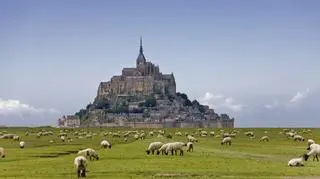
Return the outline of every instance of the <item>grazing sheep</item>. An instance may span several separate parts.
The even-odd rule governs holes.
[[[246,132],[245,131],[245,135],[249,137],[253,137],[254,136],[254,132],[250,131]]]
[[[87,159],[83,156],[78,156],[74,159],[74,163],[76,170],[77,168],[77,176],[80,177],[86,177],[86,171],[87,163]]]
[[[308,154],[307,154],[308,156],[312,155],[314,156],[313,160],[313,162],[316,158],[318,162],[319,161],[318,157],[318,153],[320,156],[320,145],[318,144],[312,144],[306,149],[309,150]]]
[[[160,149],[164,144],[165,143],[159,142],[154,142],[150,143],[147,150],[146,151],[146,152],[149,156],[150,152],[154,155],[154,152]]]
[[[193,142],[188,142],[187,145],[187,152],[193,152]]]
[[[98,160],[99,160],[99,156],[97,152],[94,150],[90,148],[89,148],[79,151],[77,155],[82,155],[89,158],[91,160],[95,159]]]
[[[15,138],[13,137],[17,135],[14,134],[5,134],[0,137],[2,139],[12,139]]]
[[[187,146],[187,144],[183,142],[172,142],[174,143],[170,143],[166,149],[165,155],[166,154],[167,156],[170,150],[171,152],[171,154],[174,155],[174,152],[176,156],[177,154],[177,150],[181,151],[180,152],[180,156],[183,156],[183,147],[186,146]]]
[[[139,134],[135,134],[134,137],[137,141],[139,138]]]
[[[20,139],[20,137],[16,135],[14,136],[13,137],[14,142],[15,141],[19,141]]]
[[[61,136],[60,139],[63,143],[65,140],[65,136]]]
[[[125,137],[124,140],[124,142],[127,142],[127,137]]]
[[[154,132],[152,131],[151,131],[147,134],[150,136],[154,136]]]
[[[5,152],[4,148],[0,147],[0,158],[5,158]]]
[[[182,133],[179,131],[175,133],[175,135],[180,136],[182,136]]]
[[[307,143],[309,147],[311,144],[315,144],[315,141],[311,139],[308,139]]]
[[[231,132],[230,137],[235,138],[236,137],[236,133],[232,133]]]
[[[140,137],[140,138],[142,141],[145,137],[145,133],[141,133],[139,137]]]
[[[293,139],[295,140],[293,141],[305,141],[305,140],[302,136],[298,135],[294,135]]]
[[[288,166],[293,167],[295,167],[304,166],[303,162],[308,160],[308,157],[310,157],[306,154],[302,154],[304,155],[298,158],[294,158],[290,160],[289,159]]]
[[[161,152],[163,156],[164,153],[165,155],[166,150],[168,147],[170,143],[165,143],[167,144],[163,144],[157,151],[157,155],[159,155]]]
[[[213,132],[212,130],[209,134],[211,135],[209,136],[214,136],[215,134],[214,130]]]
[[[231,144],[231,142],[232,138],[230,137],[226,137],[222,139],[224,140],[221,141],[221,145],[227,144],[227,142],[230,146]]]
[[[23,141],[22,140],[19,144],[19,145],[22,150],[25,146],[25,142]]]
[[[187,136],[188,142],[198,142],[198,140],[194,137],[190,135]]]
[[[260,141],[264,141],[263,142],[265,141],[268,142],[269,141],[269,137],[268,136],[264,136],[260,138]]]
[[[201,131],[201,136],[207,136],[208,135],[207,131]]]
[[[104,141],[101,141],[101,147],[104,148],[111,148],[111,144],[106,140],[102,140]]]

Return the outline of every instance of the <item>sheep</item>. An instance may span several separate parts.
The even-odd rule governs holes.
[[[180,136],[182,136],[182,133],[179,131],[175,133],[175,135]]]
[[[308,154],[306,155],[311,156],[309,155],[314,155],[313,162],[316,158],[318,162],[319,161],[318,156],[319,153],[320,155],[320,145],[318,144],[312,144],[306,149],[309,150]]]
[[[22,140],[19,144],[19,145],[22,150],[25,146],[25,142],[23,141]]]
[[[74,163],[76,170],[77,168],[77,176],[80,177],[86,177],[86,171],[87,163],[87,159],[83,156],[78,156],[74,159]]]
[[[147,134],[150,136],[154,136],[154,132],[152,131],[151,131]]]
[[[14,134],[5,134],[0,137],[2,139],[12,139],[15,138],[13,137],[17,135]]]
[[[294,135],[293,139],[295,140],[293,141],[305,141],[305,140],[302,136],[298,135]]]
[[[167,144],[163,144],[157,151],[157,155],[161,154],[159,153],[165,154],[165,152],[170,143],[165,143]]]
[[[268,142],[269,141],[269,137],[268,136],[264,136],[260,138],[260,141],[264,141]]]
[[[139,139],[139,135],[137,134],[135,134],[134,137],[137,141]]]
[[[164,144],[165,143],[159,142],[154,142],[150,143],[147,150],[146,151],[146,152],[149,156],[150,152],[154,155],[154,152],[160,149]]]
[[[99,156],[97,152],[94,150],[90,148],[89,148],[79,151],[77,155],[82,155],[89,158],[91,160],[95,159],[98,160],[99,160]]]
[[[246,132],[245,131],[245,135],[249,137],[253,137],[254,136],[254,132],[250,131]]]
[[[0,147],[0,158],[5,158],[5,152],[4,148]]]
[[[145,137],[145,133],[141,133],[139,137],[140,137],[140,138],[142,141]]]
[[[193,142],[188,142],[187,145],[187,152],[191,152],[192,151],[193,153]]]
[[[101,148],[108,148],[109,146],[109,150],[111,148],[111,144],[106,140],[102,140],[104,141],[101,141],[100,146],[101,144]]]
[[[187,146],[187,144],[183,142],[172,142],[174,143],[170,143],[166,149],[165,153],[167,156],[170,150],[171,152],[172,155],[174,155],[174,151],[176,156],[177,154],[177,150],[181,151],[180,152],[180,156],[183,156],[183,147],[186,146]]]
[[[288,166],[293,167],[295,167],[304,166],[303,162],[308,160],[308,156],[309,157],[307,154],[303,154],[302,156],[298,158],[294,158],[290,160],[289,159]]]
[[[61,136],[60,139],[63,143],[65,140],[65,136]]]
[[[124,140],[124,142],[127,142],[127,137],[125,137]]]
[[[208,135],[207,131],[201,131],[201,136],[203,136],[203,137]]]
[[[15,141],[19,141],[20,139],[20,137],[16,135],[14,136],[13,137],[14,142]]]
[[[209,136],[214,136],[215,134],[214,130],[213,132],[212,130],[209,134],[211,135]]]
[[[198,142],[198,140],[194,137],[190,135],[187,136],[188,142]]]
[[[315,143],[315,141],[311,139],[308,139],[307,143],[309,147],[310,145]]]
[[[227,144],[227,142],[230,146],[231,144],[231,142],[232,138],[230,137],[226,137],[222,139],[224,140],[221,141],[221,145]]]

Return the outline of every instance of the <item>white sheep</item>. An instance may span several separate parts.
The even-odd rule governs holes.
[[[293,136],[294,141],[305,141],[305,139],[300,135],[294,135],[294,138]]]
[[[19,144],[19,145],[22,150],[25,146],[25,142],[23,141],[22,140]]]
[[[178,130],[175,134],[175,135],[180,136],[182,136],[182,133],[179,131]]]
[[[188,142],[198,142],[198,140],[194,137],[190,135],[187,136]]]
[[[315,141],[311,139],[308,139],[307,143],[309,147],[311,144],[315,144]]]
[[[101,141],[101,147],[104,148],[111,148],[111,144],[106,140],[102,140],[104,141]]]
[[[192,151],[193,153],[193,144],[194,146],[193,142],[188,142],[187,145],[187,152],[191,152]]]
[[[268,142],[269,141],[269,137],[268,136],[264,136],[260,138],[260,141],[264,141]]]
[[[98,160],[99,160],[99,156],[97,152],[94,150],[90,148],[89,148],[79,151],[77,155],[82,155],[89,158],[91,160],[95,159]]]
[[[249,137],[253,137],[254,136],[254,132],[250,131],[246,132],[245,131],[245,135]]]
[[[320,156],[320,145],[318,144],[312,144],[306,149],[310,151],[306,154],[309,156],[313,155],[314,156],[313,160],[313,162],[316,158],[318,162],[319,161],[318,156],[319,154]]]
[[[157,155],[161,154],[159,153],[165,154],[166,150],[170,143],[165,143],[167,144],[163,144],[157,151]]]
[[[213,132],[212,130],[209,134],[211,135],[209,136],[214,136],[215,134],[214,130]]]
[[[305,154],[304,155],[298,158],[294,158],[290,160],[289,159],[288,166],[293,167],[295,167],[304,166],[303,162],[308,160],[308,156],[309,155]]]
[[[0,158],[5,158],[5,152],[4,148],[0,147]]]
[[[176,156],[177,154],[178,149],[180,152],[180,156],[183,156],[183,147],[186,146],[187,146],[187,144],[183,142],[173,142],[171,143],[170,143],[166,149],[165,155],[166,154],[167,156],[170,150],[171,152],[171,154],[174,155],[174,152]]]
[[[150,143],[147,150],[146,151],[146,152],[149,156],[150,152],[154,155],[154,152],[160,149],[164,144],[165,143],[159,142],[154,142]]]
[[[65,140],[65,136],[61,136],[60,139],[63,143]]]
[[[19,141],[20,139],[20,137],[16,135],[14,136],[13,137],[14,142],[15,141]]]
[[[232,138],[230,137],[226,137],[222,139],[221,144],[222,145],[229,143],[227,144],[231,145],[231,142]]]
[[[78,177],[86,177],[86,171],[87,163],[87,159],[83,156],[78,156],[74,159],[74,163],[76,170],[77,168],[77,173]]]

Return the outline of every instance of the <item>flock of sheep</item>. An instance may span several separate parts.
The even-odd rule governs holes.
[[[184,148],[188,152],[193,152],[195,142],[200,142],[195,136],[203,137],[210,136],[214,136],[217,138],[221,138],[221,145],[227,145],[231,146],[232,141],[241,130],[233,129],[230,133],[226,132],[222,129],[217,132],[217,134],[213,131],[208,132],[202,129],[199,129],[191,133],[183,133],[177,130],[173,135],[180,136],[186,136],[186,142],[180,141],[164,143],[159,141],[150,143],[146,150],[147,155],[161,155],[167,155],[171,153],[171,155],[177,155],[179,151],[180,156],[184,156]],[[166,134],[165,130],[151,131],[147,133],[142,130],[134,130],[136,131],[112,132],[102,132],[101,135],[105,137],[108,136],[116,138],[123,136],[125,143],[128,139],[130,137],[135,140],[143,140],[147,136],[170,139],[174,138],[172,134]],[[99,156],[98,152],[91,148],[88,148],[78,151],[77,155],[74,160],[74,165],[77,171],[78,177],[85,177],[87,170],[88,160],[99,160]],[[318,159],[318,154],[320,154],[320,144],[316,144],[314,140],[310,139],[307,142],[308,146],[307,148],[308,152],[297,158],[292,159],[288,162],[288,166],[304,166],[303,162],[308,160],[309,156],[314,156],[313,160]],[[294,130],[284,129],[279,133],[288,138],[298,142],[305,141],[305,139]],[[19,141],[19,146],[22,150],[25,147],[26,143],[22,140],[20,136],[13,134],[7,134],[6,131],[0,133],[0,139],[11,139],[15,141]],[[85,138],[90,139],[98,134],[81,130],[80,131],[76,131],[72,134],[78,139]],[[64,141],[73,142],[72,138],[67,138],[69,131],[66,129],[60,131],[58,137],[61,142],[66,142]],[[42,131],[35,133],[36,138],[40,138],[44,136],[54,135],[54,132],[42,130]],[[106,140],[102,140],[100,144],[101,148],[107,149],[112,147],[111,143]],[[255,139],[255,133],[252,131],[247,131],[243,134],[250,139]],[[267,142],[271,139],[267,136],[268,131],[264,131],[265,135],[261,137],[259,141],[263,142]],[[4,148],[0,147],[0,158],[4,158],[6,155]],[[25,132],[26,137],[33,134],[29,132]],[[51,139],[48,143],[53,143],[57,141]],[[306,130],[301,133],[308,133],[312,130]]]

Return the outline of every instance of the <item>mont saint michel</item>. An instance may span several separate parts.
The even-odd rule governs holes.
[[[59,127],[97,127],[101,126],[110,127],[132,127],[147,128],[178,127],[229,128],[234,128],[234,118],[230,118],[227,114],[218,114],[208,106],[200,104],[197,100],[190,100],[186,94],[176,91],[176,81],[173,73],[169,74],[164,74],[160,71],[160,67],[147,60],[144,54],[142,43],[142,38],[140,38],[140,47],[138,56],[136,59],[136,67],[132,68],[123,68],[121,75],[112,76],[109,81],[100,82],[97,90],[97,94],[93,102],[89,104],[83,109],[81,109],[73,115],[62,116],[58,121]]]

